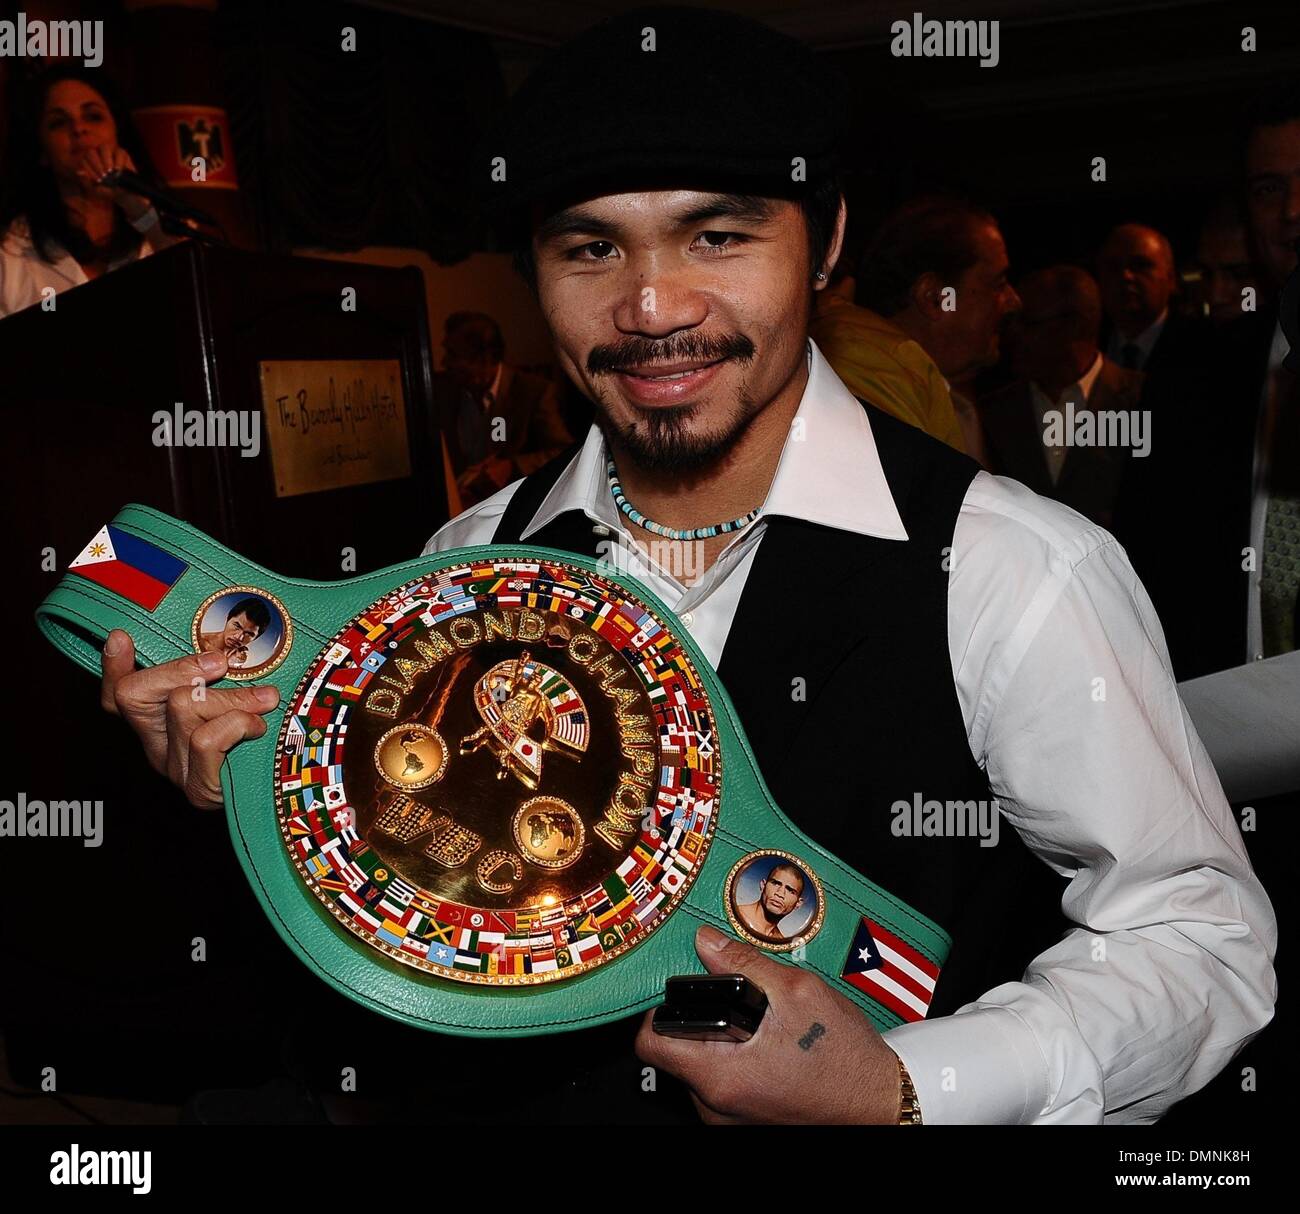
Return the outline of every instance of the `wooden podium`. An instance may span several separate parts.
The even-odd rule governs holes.
[[[442,460],[431,431],[432,368],[423,281],[416,268],[397,270],[348,262],[266,255],[185,243],[56,297],[53,312],[33,307],[0,321],[1,412],[9,435],[21,434],[20,450],[1,457],[24,490],[25,515],[42,523],[42,543],[75,555],[98,526],[127,501],[139,501],[177,515],[259,562],[284,573],[325,579],[342,577],[340,546],[356,547],[357,573],[410,558],[447,515]],[[354,384],[349,368],[370,368],[366,393],[391,380],[394,362],[401,420],[381,440],[406,442],[409,472],[343,488],[280,494],[272,432],[284,429],[282,411],[263,401],[263,367],[271,366],[279,380],[309,385],[308,408],[321,405],[333,377],[339,401]],[[155,414],[185,412],[257,414],[261,422],[261,452],[251,459],[232,446],[157,445]],[[355,311],[343,309],[347,291],[355,292]],[[342,434],[352,456],[357,452],[355,437]]]
[[[100,710],[96,682],[55,654],[34,628],[33,609],[102,524],[132,500],[179,516],[276,572],[331,581],[411,558],[447,516],[443,464],[431,421],[431,358],[423,282],[418,270],[252,253],[186,243],[55,297],[53,312],[34,307],[0,321],[0,485],[11,542],[2,620],[25,666],[5,731],[4,798],[103,800],[103,845],[87,849],[79,839],[5,838],[4,928],[0,930],[0,1016],[11,1072],[20,1084],[39,1085],[41,1068],[55,1066],[59,1090],[179,1101],[196,1088],[258,1084],[278,1067],[286,1006],[329,993],[286,953],[247,889],[221,815],[198,812],[148,766],[135,736]],[[158,413],[174,414],[228,414],[261,430],[257,456],[222,445],[159,442]],[[95,949],[67,949],[89,920],[98,924]],[[343,476],[358,483],[317,489]]]

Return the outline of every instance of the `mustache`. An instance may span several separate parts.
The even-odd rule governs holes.
[[[625,366],[695,360],[716,361],[727,357],[750,362],[757,352],[754,343],[742,334],[711,335],[690,332],[677,334],[663,340],[650,340],[629,336],[617,342],[593,347],[586,358],[587,371],[593,375],[611,372]]]

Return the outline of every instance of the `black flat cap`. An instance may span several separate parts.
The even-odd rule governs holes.
[[[513,96],[502,119],[483,142],[477,169],[484,204],[493,217],[518,223],[534,200],[555,205],[600,193],[655,188],[725,189],[796,199],[837,169],[845,106],[843,81],[805,45],[747,18],[714,10],[650,5],[605,20],[551,53]]]

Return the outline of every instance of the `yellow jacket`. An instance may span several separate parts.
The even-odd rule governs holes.
[[[918,343],[884,317],[858,306],[829,288],[817,293],[810,334],[833,369],[854,394],[963,452],[967,449],[946,381],[935,364]]]

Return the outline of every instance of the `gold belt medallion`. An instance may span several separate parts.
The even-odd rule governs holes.
[[[658,617],[617,583],[568,564],[504,562],[432,570],[384,596],[342,629],[307,670],[285,718],[277,752],[276,795],[282,834],[301,878],[343,926],[386,955],[440,977],[513,986],[562,980],[619,956],[657,928],[683,899],[705,857],[716,819],[720,774],[710,702],[685,650]]]

